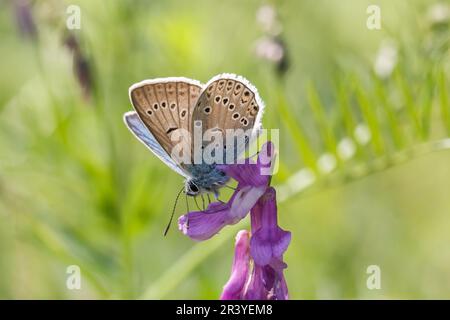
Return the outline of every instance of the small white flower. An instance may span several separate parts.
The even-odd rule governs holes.
[[[336,167],[337,162],[335,156],[329,153],[324,153],[318,160],[318,167],[321,173],[324,174],[331,173],[329,172],[333,171]]]
[[[434,24],[438,24],[447,22],[450,18],[450,8],[448,4],[440,3],[436,3],[429,8],[427,15],[430,22]]]
[[[339,142],[339,143],[337,147],[337,151],[339,156],[342,160],[347,160],[351,158],[355,154],[356,148],[355,144],[354,143],[350,138],[346,137]]]
[[[271,5],[262,5],[257,11],[256,17],[258,22],[265,31],[268,31],[274,24],[276,20],[276,12],[273,6]]]
[[[275,8],[271,5],[262,5],[257,11],[256,15],[256,19],[259,24],[263,30],[263,31],[273,35],[278,35],[281,31],[281,26],[277,18],[277,13]]]
[[[391,75],[394,68],[397,63],[397,49],[394,44],[389,42],[390,43],[384,43],[379,49],[375,61],[374,66],[374,70],[377,76],[384,79],[389,77]]]
[[[258,57],[265,59],[272,62],[280,62],[284,55],[284,49],[281,44],[273,39],[274,38],[265,37],[258,40],[255,47],[255,52]]]
[[[291,195],[302,191],[312,185],[316,181],[316,177],[314,171],[308,168],[304,168],[299,171],[293,174],[287,181],[285,185],[280,186],[279,192],[278,192],[280,200],[282,201],[286,199]]]
[[[366,145],[371,139],[371,133],[368,127],[364,124],[359,124],[355,129],[354,134],[355,140],[361,145]]]

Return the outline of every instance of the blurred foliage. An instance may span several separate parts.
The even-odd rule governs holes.
[[[241,73],[257,86],[267,106],[263,121],[265,128],[280,128],[280,170],[273,180],[278,189],[280,225],[293,233],[293,242],[286,255],[288,285],[293,299],[334,298],[450,298],[450,224],[448,192],[450,149],[449,62],[449,1],[378,1],[382,16],[382,30],[369,30],[366,26],[368,1],[205,1],[93,1],[20,0],[0,2],[0,156],[0,298],[131,298],[216,299],[229,275],[234,235],[246,222],[227,229],[208,242],[195,244],[173,228],[167,238],[161,237],[181,181],[134,139],[122,123],[122,114],[131,109],[127,89],[132,83],[151,77],[184,76],[204,81],[221,72]],[[272,4],[278,15],[275,33],[267,30],[255,19],[263,4]],[[83,290],[73,291],[66,289],[66,267],[75,264],[81,266]],[[382,290],[366,289],[366,267],[374,263],[382,267]],[[81,6],[81,29],[68,31],[65,22],[69,3]],[[281,60],[268,54],[254,53],[259,42],[283,54]]]

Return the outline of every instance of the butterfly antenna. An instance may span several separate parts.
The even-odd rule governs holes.
[[[182,188],[178,193],[176,197],[172,212],[170,218],[170,219],[164,233],[164,236],[166,236],[170,228],[174,215],[178,201],[180,195],[184,189],[184,187],[182,187]]]

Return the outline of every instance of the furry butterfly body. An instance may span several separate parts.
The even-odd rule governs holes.
[[[194,138],[193,137],[196,127],[201,127],[201,132],[206,133],[210,131],[222,134],[220,139],[224,139],[225,133],[231,130],[238,132],[245,131],[247,135],[243,146],[233,144],[233,161],[237,158],[243,149],[248,145],[249,139],[255,135],[261,126],[261,119],[264,106],[255,87],[244,78],[233,74],[222,74],[214,77],[205,85],[195,80],[184,78],[161,78],[143,81],[130,86],[129,93],[131,102],[135,110],[125,114],[124,119],[127,126],[139,140],[143,143],[160,159],[176,172],[185,177],[185,191],[187,195],[193,196],[206,192],[211,192],[218,196],[218,190],[226,184],[229,179],[214,163],[205,161],[195,162]],[[187,160],[182,161],[172,154],[180,138],[188,145],[191,152]],[[206,143],[201,142],[201,150],[207,147]],[[224,150],[228,144],[221,140]]]

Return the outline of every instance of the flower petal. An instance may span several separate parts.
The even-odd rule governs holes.
[[[255,232],[251,240],[251,253],[252,257],[256,263],[262,266],[272,263],[272,259],[281,257],[286,250],[290,242],[291,238],[291,233],[283,230],[277,227],[274,231],[269,233],[262,228]]]
[[[236,237],[235,250],[235,254],[233,262],[231,274],[230,278],[224,287],[220,299],[223,300],[233,300],[242,299],[245,287],[249,273],[250,263],[249,245],[250,239],[250,231],[243,230],[238,233]]]
[[[275,269],[268,265],[263,267],[262,266],[263,273],[262,271],[262,276],[266,291],[268,292],[267,297],[268,300],[288,300],[288,291],[286,282],[283,273],[283,269]]]
[[[288,300],[289,298],[287,284],[283,274],[281,272],[281,276],[280,277],[275,283],[274,289],[275,297],[276,300]]]
[[[230,199],[231,205],[231,215],[238,219],[236,222],[240,220],[246,216],[257,202],[261,196],[266,192],[266,186],[255,187],[247,186],[240,189],[238,188],[236,192],[236,197],[231,201]]]
[[[253,207],[251,212],[252,218],[252,228],[256,229],[252,237],[250,245],[250,251],[255,263],[262,266],[270,264],[274,258],[275,259],[282,260],[282,256],[286,250],[291,240],[291,233],[283,230],[277,225],[277,217],[276,194],[275,190],[271,186],[259,200],[257,205]]]
[[[268,185],[270,178],[271,171],[270,170],[274,155],[274,148],[272,142],[267,142],[262,147],[255,164],[251,159],[245,159],[243,164],[217,165],[219,169],[225,172],[226,175],[237,181],[242,186],[259,186]]]
[[[228,218],[229,209],[224,209],[211,214],[200,211],[189,212],[189,213],[180,217],[178,221],[179,229],[184,234],[190,237],[191,239],[199,241],[205,240],[210,238],[221,230],[228,222],[229,216]]]
[[[200,241],[208,239],[215,235],[226,225],[231,225],[236,223],[245,217],[261,196],[265,191],[267,187],[252,187],[248,186],[241,189],[238,188],[230,199],[228,203],[215,202],[210,204],[206,211],[196,211],[190,212],[180,217],[178,221],[179,229],[184,234],[195,240]]]
[[[257,265],[254,265],[250,278],[243,297],[246,300],[268,300],[268,292],[265,287],[263,279],[263,268]]]

